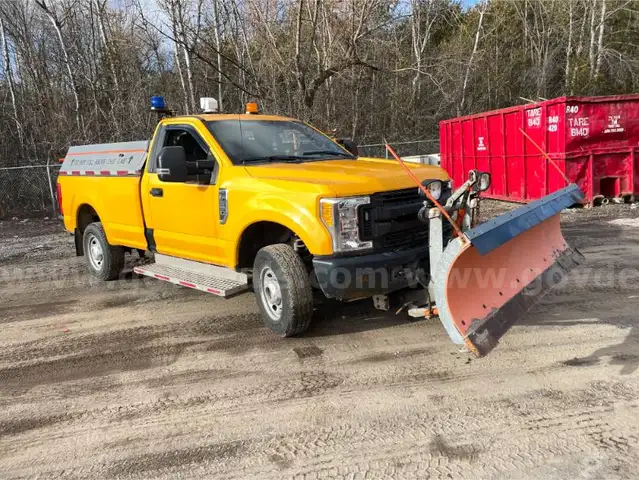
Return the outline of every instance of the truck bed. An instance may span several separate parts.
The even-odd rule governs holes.
[[[58,186],[62,199],[62,207],[65,227],[72,233],[85,215],[96,215],[102,223],[110,243],[137,248],[146,248],[146,240],[144,234],[144,223],[140,193],[140,183],[149,145],[148,141],[127,142],[74,146],[70,148],[62,164],[58,180]]]

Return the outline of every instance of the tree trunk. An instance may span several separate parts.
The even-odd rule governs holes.
[[[313,98],[309,101],[307,94],[306,81],[304,71],[301,64],[301,54],[302,20],[302,15],[304,0],[298,0],[298,6],[296,14],[295,47],[295,76],[300,96],[304,101],[304,105],[308,108],[312,109]],[[308,115],[308,120],[310,120],[311,112],[307,110],[306,115]]]
[[[578,44],[576,51],[575,58],[575,64],[573,68],[572,76],[571,81],[571,89],[569,93],[572,95],[574,88],[577,73],[579,66],[579,60],[583,52],[584,46],[584,41],[586,33],[587,10],[584,6],[584,12],[582,16],[582,21],[580,29],[579,39]]]
[[[195,113],[196,109],[192,63],[189,38],[188,38],[186,21],[184,13],[185,4],[180,0],[171,0],[171,9],[173,29],[174,29],[175,41],[181,44],[182,50],[182,54],[184,61],[184,68],[186,72],[186,80],[182,77],[182,82],[186,81],[185,90],[186,102],[188,107],[185,113]],[[178,48],[176,44],[176,52]]]
[[[63,37],[61,28],[61,24],[53,11],[46,5],[45,0],[36,0],[36,2],[45,13],[50,20],[56,32],[61,49],[62,49],[64,62],[67,71],[71,89],[74,99],[76,123],[79,129],[83,130],[83,122],[80,113],[80,104],[78,90],[75,81],[73,71],[71,66],[69,52]]]
[[[185,115],[189,110],[189,98],[188,94],[185,80],[182,68],[181,63],[177,42],[173,42],[173,52],[180,82],[183,91],[184,111]]]
[[[190,111],[189,102],[189,95],[187,90],[187,86],[181,64],[178,43],[179,43],[178,36],[178,28],[175,7],[175,3],[170,3],[170,17],[173,40],[172,38],[173,49],[173,53],[183,94],[184,108],[184,113],[186,114]]]
[[[96,8],[98,20],[98,27],[105,54],[112,76],[116,93],[119,92],[119,81],[110,45],[109,44],[106,31],[104,15],[105,3],[101,4],[96,0]]]
[[[0,18],[0,31],[4,63],[4,72],[7,79],[12,104],[14,120],[16,124],[17,133],[20,145],[24,145],[23,132],[23,128],[21,123],[17,105],[13,75],[11,66],[9,50],[7,44],[5,28],[2,18]]]
[[[595,52],[596,40],[596,35],[595,16],[596,18],[595,9],[597,0],[592,0],[591,10],[590,25],[590,40],[589,57],[590,77],[592,81],[594,75],[596,56]]]
[[[464,109],[466,97],[466,93],[471,70],[474,58],[476,54],[480,37],[480,34],[482,27],[484,15],[488,4],[487,0],[483,1],[481,9],[479,13],[480,15],[477,28],[473,47],[467,66],[464,79],[460,104],[458,110],[458,115],[461,115]]]
[[[218,0],[213,0],[213,8],[215,27],[214,33],[215,35],[215,41],[217,53],[218,83],[218,103],[219,111],[223,111],[223,86],[222,82],[223,78],[222,73],[222,63],[220,37],[220,26],[218,4]]]
[[[565,93],[569,92],[570,86],[570,62],[572,51],[573,29],[573,15],[574,17],[573,7],[574,3],[573,0],[568,0],[569,16],[569,24],[568,41],[566,51],[566,57],[564,87]]]
[[[417,95],[418,87],[420,82],[421,62],[422,57],[419,43],[420,33],[420,18],[419,3],[415,0],[411,1],[412,14],[410,23],[411,27],[411,36],[413,53],[415,57],[416,69],[412,82],[412,92],[411,96],[413,103]]]
[[[596,66],[595,67],[594,77],[597,78],[599,75],[601,67],[603,54],[603,44],[605,24],[606,6],[606,0],[602,0],[602,4],[601,11],[599,28],[597,48]]]
[[[186,43],[186,38],[183,37],[183,52],[187,76],[188,88],[190,103],[190,111],[187,113],[196,113],[196,108],[193,76],[191,64],[191,58],[189,50]]]

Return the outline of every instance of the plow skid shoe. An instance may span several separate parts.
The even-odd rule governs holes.
[[[457,237],[447,246],[433,275],[435,300],[438,307],[440,319],[454,343],[463,344],[477,356],[484,356],[495,347],[502,336],[534,305],[551,289],[561,281],[571,269],[580,264],[584,257],[575,249],[568,246],[560,230],[560,211],[583,200],[583,194],[576,185],[571,185],[539,200],[497,217],[465,232],[466,242]]]

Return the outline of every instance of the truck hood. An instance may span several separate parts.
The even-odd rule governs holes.
[[[366,194],[414,187],[415,183],[411,179],[397,162],[370,158],[361,158],[357,160],[332,160],[316,161],[296,164],[292,163],[277,163],[255,166],[245,166],[246,170],[252,177],[267,180],[276,180],[319,185],[333,191],[336,196],[344,196]],[[448,181],[449,176],[443,169],[437,166],[406,163],[420,180],[437,179]]]

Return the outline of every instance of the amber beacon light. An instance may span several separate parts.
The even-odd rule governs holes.
[[[257,114],[259,113],[259,109],[258,104],[254,102],[251,102],[246,104],[246,113],[249,114]]]

